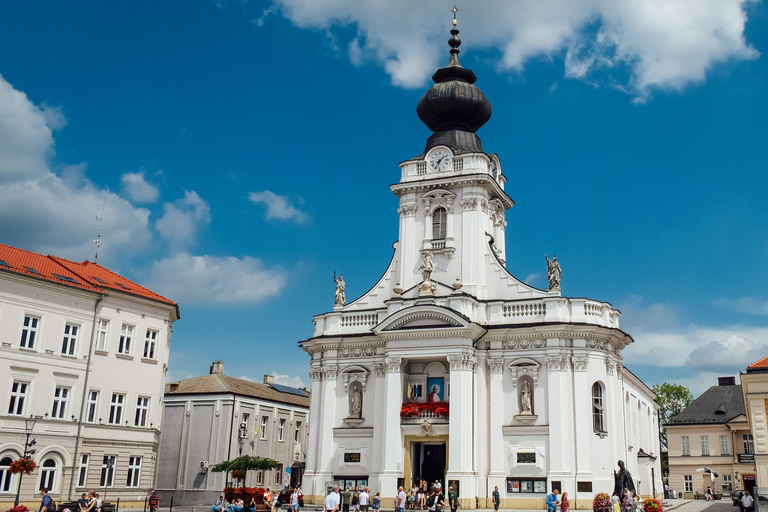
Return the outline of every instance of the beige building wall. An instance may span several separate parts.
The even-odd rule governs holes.
[[[763,369],[755,372],[751,366],[745,374],[741,374],[742,391],[749,425],[754,437],[756,476],[756,483],[761,494],[768,493],[768,424],[766,411],[768,407],[768,373]]]

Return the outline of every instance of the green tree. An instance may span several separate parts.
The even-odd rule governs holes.
[[[651,388],[656,395],[656,401],[659,406],[659,426],[660,430],[659,435],[662,451],[661,457],[662,467],[662,471],[668,471],[667,443],[666,432],[664,425],[676,416],[693,401],[694,397],[688,388],[677,384],[664,382],[662,385],[654,384]]]

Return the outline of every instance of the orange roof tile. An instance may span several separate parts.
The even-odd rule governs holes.
[[[50,255],[46,256],[6,245],[0,243],[0,271],[10,272],[27,276],[93,292],[102,293],[107,289],[150,299],[178,307],[176,303],[105,268],[89,261],[75,262]]]
[[[748,366],[748,368],[768,368],[768,356]]]

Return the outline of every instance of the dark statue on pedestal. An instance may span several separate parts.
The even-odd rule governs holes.
[[[626,489],[630,492],[633,497],[636,493],[635,487],[630,473],[626,468],[623,461],[619,460],[618,463],[619,469],[618,473],[614,470],[614,477],[615,483],[614,492],[619,498],[623,498]]]

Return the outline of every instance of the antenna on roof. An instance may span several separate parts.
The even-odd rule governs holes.
[[[104,209],[106,198],[105,198],[102,204],[102,211],[101,216],[96,215],[96,221],[100,223],[100,225],[97,239],[93,241],[96,245],[96,250],[94,263],[98,264],[98,259],[100,244],[100,240],[102,235],[103,221]]]

